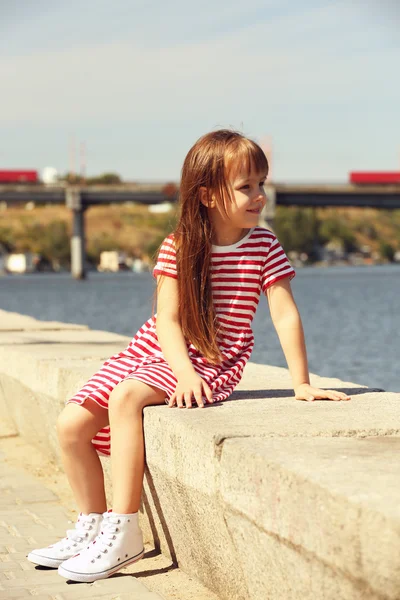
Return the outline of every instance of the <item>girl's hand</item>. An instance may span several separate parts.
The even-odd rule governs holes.
[[[183,375],[178,378],[175,392],[171,395],[168,406],[172,408],[175,404],[180,408],[192,408],[192,397],[193,395],[197,405],[201,408],[205,407],[202,396],[205,395],[208,403],[213,403],[212,392],[207,383],[194,371]]]
[[[347,401],[351,399],[351,397],[341,392],[330,390],[324,390],[317,388],[313,387],[308,384],[300,384],[295,390],[295,398],[298,400],[304,400],[312,402],[317,399],[326,399],[335,401],[339,401],[343,400]]]

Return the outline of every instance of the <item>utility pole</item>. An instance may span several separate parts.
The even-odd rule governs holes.
[[[83,140],[80,145],[80,174],[81,182],[84,183],[86,178],[86,144]]]
[[[273,229],[273,226],[276,208],[276,188],[272,181],[272,168],[273,164],[272,153],[272,140],[270,136],[264,136],[259,144],[267,157],[269,167],[269,171],[266,185],[264,187],[267,197],[267,202],[260,216],[260,225]]]
[[[85,227],[84,214],[86,207],[82,205],[82,200],[80,190],[80,188],[71,186],[66,188],[66,207],[72,210],[73,218],[73,231],[71,239],[71,273],[74,279],[82,280],[86,278],[85,259]]]
[[[71,134],[70,136],[69,145],[69,163],[70,161],[69,170],[69,183],[73,182],[75,177],[76,168],[75,164],[76,156],[76,152],[75,135]]]

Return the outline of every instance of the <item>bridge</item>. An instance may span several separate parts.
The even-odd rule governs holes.
[[[74,278],[81,279],[85,277],[85,261],[84,234],[85,228],[84,213],[91,206],[131,202],[148,205],[177,201],[177,193],[168,193],[174,186],[147,184],[126,184],[107,186],[74,186],[12,185],[0,185],[0,205],[13,206],[32,202],[37,205],[65,204],[73,212],[73,231],[71,241],[71,271]],[[372,186],[328,184],[330,185],[284,184],[276,183],[265,186],[269,201],[262,217],[269,220],[273,219],[276,205],[312,207],[366,207],[389,210],[400,208],[400,185],[376,185]]]
[[[75,186],[68,186],[52,187],[40,185],[0,185],[0,203],[5,202],[11,206],[31,202],[39,205],[58,204],[69,204],[68,198],[74,195],[79,195],[82,207],[115,203],[134,202],[144,204],[157,204],[167,201],[176,201],[178,196],[164,193],[165,184],[124,184],[83,187]],[[327,206],[368,207],[380,209],[400,209],[400,185],[359,185],[343,184],[287,184],[275,183],[266,185],[270,195],[275,196],[276,205],[319,207]]]

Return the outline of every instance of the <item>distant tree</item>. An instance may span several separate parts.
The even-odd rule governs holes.
[[[114,173],[104,173],[102,175],[86,179],[86,185],[109,185],[118,184],[122,183],[122,179],[118,174]]]
[[[392,245],[384,241],[381,241],[379,246],[379,250],[382,257],[390,262],[394,262],[395,250]]]
[[[320,222],[318,230],[319,238],[322,243],[327,243],[334,240],[338,240],[343,243],[343,247],[346,252],[352,252],[357,249],[356,240],[352,231],[342,217],[338,216],[333,217],[329,217]]]
[[[35,222],[31,224],[27,224],[23,230],[15,238],[15,243],[13,247],[13,251],[18,252],[32,252],[38,254],[51,265],[54,261],[59,265],[67,265],[70,260],[70,238],[67,223],[61,220],[55,220],[46,225],[39,222]]]
[[[376,227],[373,223],[369,223],[367,222],[361,221],[355,225],[355,230],[361,234],[365,236],[370,240],[377,240],[379,236]]]
[[[157,253],[158,250],[166,236],[164,235],[166,234],[161,234],[154,238],[151,242],[146,245],[144,249],[144,253],[151,259],[155,261]]]
[[[103,174],[89,178],[84,178],[79,174],[67,172],[63,175],[59,175],[58,180],[61,182],[65,182],[70,184],[93,185],[110,185],[123,183],[121,177],[117,174],[112,172]]]
[[[67,183],[72,184],[78,184],[83,182],[83,177],[82,179],[81,175],[74,173],[68,172],[63,175],[59,175],[57,179],[58,179],[58,181]]]
[[[308,254],[312,253],[315,245],[317,233],[314,211],[308,208],[287,207],[278,207],[274,223],[274,228],[278,237],[286,252],[292,251],[305,252]]]
[[[51,262],[54,260],[61,264],[66,265],[70,260],[70,235],[66,221],[56,220],[50,223],[44,230],[44,234],[39,247],[39,254]]]
[[[8,253],[13,251],[15,247],[15,233],[11,228],[7,227],[0,227],[0,245],[3,246]]]
[[[87,249],[87,254],[89,261],[96,265],[99,261],[101,252],[106,251],[119,251],[124,249],[123,247],[111,232],[103,232],[99,235],[96,235],[88,240]]]

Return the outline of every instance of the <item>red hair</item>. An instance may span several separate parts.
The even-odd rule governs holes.
[[[180,322],[185,339],[194,345],[201,354],[212,364],[220,364],[221,354],[217,343],[218,327],[212,296],[210,269],[213,231],[206,207],[200,202],[200,187],[206,187],[208,197],[214,196],[217,203],[226,211],[226,202],[232,198],[228,177],[234,175],[237,170],[245,168],[250,173],[253,169],[257,172],[268,172],[268,161],[263,151],[257,143],[232,130],[218,130],[202,136],[188,152],[183,164],[179,195],[180,211],[178,223],[174,233],[175,240],[178,283]]]

